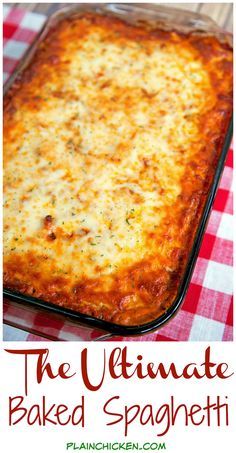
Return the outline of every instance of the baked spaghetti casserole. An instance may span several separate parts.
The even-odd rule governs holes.
[[[140,325],[155,319],[164,313],[176,298],[220,154],[232,111],[232,50],[229,46],[206,34],[190,34],[131,25],[116,18],[92,13],[87,13],[62,20],[42,41],[28,66],[13,84],[4,99],[4,282],[6,288],[69,308],[94,317],[122,325]]]

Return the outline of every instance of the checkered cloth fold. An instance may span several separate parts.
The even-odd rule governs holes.
[[[227,159],[225,167],[198,258],[188,291],[183,304],[177,315],[165,326],[157,332],[142,337],[119,339],[130,341],[185,341],[189,340],[208,341],[231,341],[233,337],[233,305],[232,298],[233,266],[232,262],[233,250],[233,226],[232,219],[233,209],[232,194],[233,152],[231,147]],[[3,60],[4,70],[4,82],[14,70],[18,63],[46,20],[45,16],[5,5],[3,9],[4,24],[3,28],[4,38]],[[62,321],[48,319],[46,323],[43,314],[28,313],[5,303],[4,310],[4,318],[6,322],[10,322],[19,326],[28,328],[38,335],[29,334],[20,329],[16,329],[5,325],[4,330],[4,340],[31,340],[38,341],[43,340],[43,335],[48,333],[58,340],[65,339],[69,340],[88,339],[94,339],[100,334],[93,330],[88,331],[77,327],[73,327]]]

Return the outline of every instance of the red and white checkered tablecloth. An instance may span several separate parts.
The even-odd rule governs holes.
[[[155,333],[140,337],[122,339],[130,341],[143,341],[147,340],[156,341],[233,341],[233,303],[232,299],[233,287],[233,208],[232,192],[233,156],[233,151],[231,146],[227,159],[224,171],[204,238],[189,289],[182,307],[172,321]],[[3,63],[4,71],[3,77],[5,81],[13,71],[28,47],[32,42],[46,20],[45,16],[5,5],[3,9],[4,25],[3,29],[4,35]],[[33,331],[38,332],[38,335],[29,334],[20,329],[4,326],[4,340],[28,340],[39,341],[44,339],[40,335],[45,329],[43,315],[36,315],[31,319]],[[79,329],[67,327],[61,320],[47,326],[47,332],[53,331],[54,337],[58,339],[78,340],[84,338]],[[92,331],[89,335],[90,340],[96,336],[96,332]]]

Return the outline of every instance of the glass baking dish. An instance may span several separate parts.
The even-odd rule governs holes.
[[[86,340],[105,339],[109,337],[144,335],[161,327],[175,315],[182,303],[188,287],[197,257],[210,212],[223,169],[225,160],[232,138],[232,120],[231,120],[225,139],[214,176],[190,253],[188,263],[176,299],[169,309],[161,316],[154,320],[145,324],[136,326],[123,326],[105,321],[28,296],[3,288],[4,302],[4,319],[5,323],[42,336],[52,340],[58,340],[58,333],[60,329],[60,340],[73,340],[77,339]],[[89,11],[121,18],[126,21],[133,24],[141,24],[151,28],[172,29],[186,33],[191,32],[217,36],[218,39],[232,45],[232,36],[218,27],[210,18],[200,14],[181,10],[181,15],[178,9],[151,4],[77,4],[60,9],[50,17],[37,38],[21,62],[17,69],[4,86],[5,95],[13,82],[29,64],[39,44],[45,37],[50,29],[55,27],[63,18],[73,15],[77,15]]]

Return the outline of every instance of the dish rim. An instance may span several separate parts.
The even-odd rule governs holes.
[[[168,309],[163,314],[152,321],[142,324],[132,326],[120,325],[107,321],[67,308],[21,293],[13,291],[3,286],[3,296],[10,301],[20,303],[33,308],[52,313],[68,319],[71,322],[91,328],[95,328],[116,336],[132,336],[143,335],[154,331],[160,328],[174,317],[182,304],[188,288],[198,255],[213,203],[223,170],[226,157],[231,143],[233,132],[233,118],[231,117],[212,182],[200,219],[183,277],[179,287],[178,293],[174,301]],[[55,26],[55,23],[70,15],[81,14],[88,12],[94,12],[111,15],[117,17],[117,11],[121,9],[123,16],[123,20],[126,20],[125,13],[132,11],[139,13],[147,11],[141,4],[115,4],[111,3],[103,4],[76,4],[59,9],[47,19],[42,29],[18,65],[16,69],[4,85],[4,96],[6,95],[11,86],[24,69],[29,63],[35,52],[39,44],[45,37],[50,29]],[[193,18],[196,22],[202,19],[203,26],[205,23],[205,33],[228,37],[232,35],[226,31],[226,33],[211,20],[207,16],[189,11],[181,10],[183,17]],[[148,7],[148,11],[157,15],[161,13],[168,16],[174,15],[176,8],[168,7],[161,5],[152,5]],[[182,29],[180,25],[167,21],[165,23],[176,30]],[[204,29],[200,29],[193,25],[192,32],[204,32]],[[160,28],[160,24],[154,17],[156,23]],[[81,9],[81,5],[85,5],[85,9]]]

